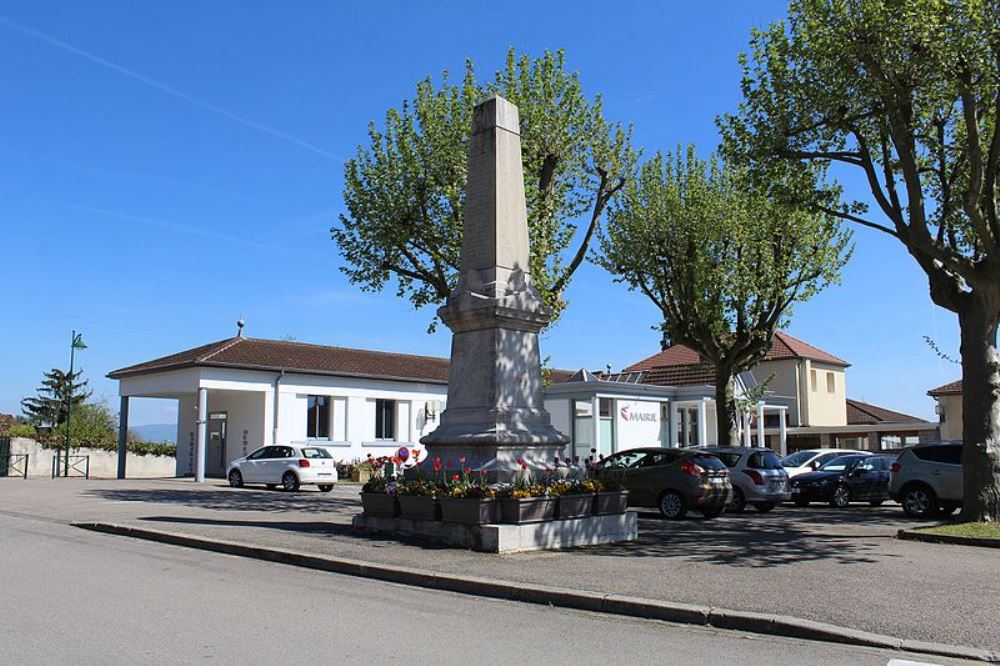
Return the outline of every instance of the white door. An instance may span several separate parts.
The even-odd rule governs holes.
[[[269,449],[274,447],[262,447],[248,455],[246,460],[241,466],[244,482],[251,483],[263,483],[263,461],[269,454]]]

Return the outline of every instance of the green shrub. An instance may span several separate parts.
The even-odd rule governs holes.
[[[25,423],[15,423],[7,428],[6,435],[12,438],[16,437],[35,438],[37,433],[34,425]]]

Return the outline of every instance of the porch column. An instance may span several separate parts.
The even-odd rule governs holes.
[[[675,402],[671,401],[669,404],[669,425],[668,438],[669,446],[675,448],[679,447],[681,443],[678,436],[678,428],[682,425],[679,411]]]
[[[125,479],[126,475],[127,447],[129,412],[129,397],[124,395],[120,397],[119,425],[117,455],[117,479]]]
[[[593,448],[597,450],[599,456],[601,452],[600,443],[600,427],[599,404],[599,398],[595,395],[591,398],[592,414],[592,434]],[[571,455],[580,455],[575,449]]]
[[[698,403],[698,431],[697,433],[699,446],[705,446],[708,444],[707,429],[707,416],[706,401],[701,399]]]
[[[204,482],[207,456],[207,430],[208,408],[208,392],[207,388],[199,387],[198,393],[197,434],[195,456],[195,482]]]
[[[759,401],[757,405],[757,447],[765,447],[764,420],[764,401]]]
[[[780,455],[783,457],[788,454],[787,447],[787,427],[786,425],[787,409],[788,408],[784,407],[779,410],[779,439]]]
[[[748,411],[744,411],[741,415],[742,425],[743,423],[742,434],[742,447],[750,447],[751,443],[750,413]]]

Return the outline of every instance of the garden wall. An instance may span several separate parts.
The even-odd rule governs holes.
[[[174,477],[176,472],[176,460],[174,456],[159,456],[149,455],[143,456],[127,453],[126,472],[127,478],[151,478]],[[12,438],[10,454],[29,454],[28,478],[51,478],[52,457],[57,454],[57,450],[44,448],[37,441],[26,438]],[[87,448],[71,449],[71,455],[90,455],[90,478],[117,478],[117,456],[115,452]]]

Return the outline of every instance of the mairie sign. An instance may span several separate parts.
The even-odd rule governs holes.
[[[658,411],[637,411],[634,405],[625,404],[620,409],[620,415],[622,420],[630,422],[654,422],[658,421],[659,417]]]

